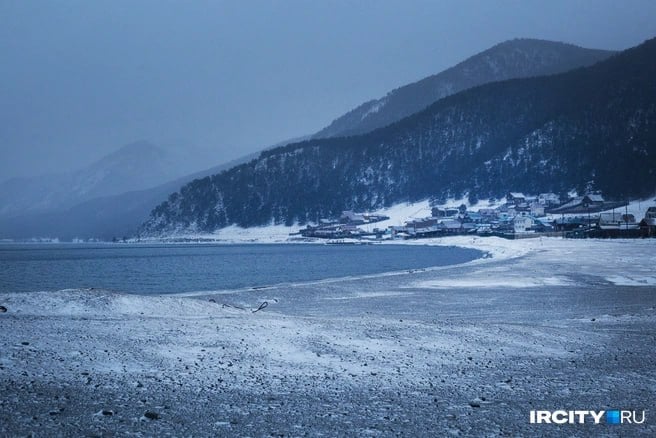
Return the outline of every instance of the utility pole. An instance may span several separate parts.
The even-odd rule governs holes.
[[[625,224],[626,222],[625,228],[627,231],[628,234],[628,218],[629,220],[628,213],[628,206],[629,202],[627,198],[625,208]]]

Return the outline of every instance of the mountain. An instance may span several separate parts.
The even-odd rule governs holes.
[[[62,240],[83,239],[93,238],[107,240],[134,235],[149,213],[171,193],[193,180],[215,174],[256,158],[260,152],[256,152],[204,170],[190,173],[172,180],[165,174],[160,177],[148,176],[154,182],[159,180],[160,184],[144,189],[139,189],[141,185],[150,186],[154,184],[135,183],[131,175],[123,175],[121,181],[104,192],[109,195],[93,196],[103,193],[102,186],[93,190],[89,190],[90,195],[66,202],[45,202],[39,196],[49,188],[56,188],[56,192],[66,192],[66,187],[70,187],[70,175],[60,175],[48,176],[44,179],[36,178],[15,179],[0,184],[0,188],[5,187],[17,186],[16,199],[32,197],[30,201],[18,205],[22,208],[8,209],[9,213],[4,215],[0,214],[0,239],[29,239],[35,237],[56,237]],[[122,166],[121,161],[139,161],[138,149],[151,149],[159,155],[167,158],[166,164],[175,162],[175,175],[188,172],[195,160],[186,159],[168,150],[164,150],[144,142],[138,142],[127,146],[95,163],[91,168],[98,169],[110,167],[117,167],[123,171],[130,169],[135,172],[144,171],[132,162]],[[26,195],[25,183],[39,187],[30,195]],[[281,142],[264,150],[281,146],[295,140]],[[118,166],[102,166],[101,163],[119,162]],[[88,167],[81,172],[88,175],[95,172]],[[37,203],[47,204],[41,208],[34,207]],[[127,181],[132,185],[126,192]],[[306,138],[299,138],[295,141],[300,141]]]
[[[152,209],[170,193],[195,179],[207,176],[256,158],[256,154],[199,172],[182,176],[191,170],[189,157],[185,157],[143,142],[127,146],[80,171],[37,178],[17,178],[0,184],[0,238],[28,238],[36,236],[56,236],[63,239],[96,237],[104,239],[133,234]],[[447,71],[388,93],[389,103],[378,117],[399,106],[394,102],[400,102],[410,112],[421,109],[443,95],[432,91],[448,88],[457,89],[516,75],[521,76],[555,71],[588,64],[613,52],[590,50],[564,44],[533,40],[516,40],[501,44],[466,61]],[[268,149],[311,138],[307,137],[276,144]],[[367,110],[371,114],[363,119],[364,126],[375,120],[372,111]],[[336,135],[340,133],[329,127],[333,132],[326,135]],[[393,120],[401,118],[397,110]]]
[[[501,43],[470,58],[440,73],[391,91],[384,97],[367,102],[335,120],[327,127],[315,134],[312,138],[322,138],[362,134],[398,121],[425,108],[440,99],[467,89],[488,83],[510,79],[555,74],[590,65],[605,59],[615,53],[611,51],[588,49],[564,43],[532,39],[516,39]]]
[[[582,190],[587,187],[600,189],[609,197],[646,196],[656,190],[656,80],[656,38],[592,66],[556,75],[510,80],[480,86],[439,100],[421,112],[388,126],[360,136],[313,140],[292,144],[262,153],[259,158],[213,176],[193,181],[156,208],[141,229],[141,235],[155,236],[173,232],[212,231],[231,224],[251,226],[271,223],[303,223],[335,215],[344,209],[368,210],[403,202],[468,194],[472,200],[478,197],[500,197],[510,189],[528,192]]]
[[[97,197],[80,202],[70,207],[21,213],[7,217],[0,217],[0,239],[28,239],[34,237],[57,237],[63,240],[96,238],[106,240],[133,235],[148,216],[151,210],[170,194],[191,181],[226,170],[256,157],[258,154],[250,154],[242,158],[172,180],[148,189],[128,191],[113,195]]]
[[[77,171],[26,178],[13,178],[0,183],[0,217],[9,217],[25,214],[67,209],[79,203],[90,199],[118,194],[131,190],[147,189],[180,176],[190,171],[174,153],[144,141],[140,141],[125,146],[109,154],[90,165]]]

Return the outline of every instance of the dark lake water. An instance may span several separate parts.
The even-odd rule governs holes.
[[[40,291],[94,287],[139,294],[171,293],[220,290],[264,286],[283,283],[310,281],[349,276],[356,276],[463,263],[479,257],[481,252],[463,248],[406,245],[272,245],[206,245],[44,244],[0,244],[0,292]]]

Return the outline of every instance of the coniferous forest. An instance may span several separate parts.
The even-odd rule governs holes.
[[[476,87],[439,100],[422,111],[395,123],[364,135],[305,141],[266,151],[256,159],[218,174],[191,182],[154,209],[140,232],[145,235],[183,229],[209,231],[229,225],[251,226],[272,223],[303,223],[337,215],[344,209],[371,210],[401,202],[467,196],[472,200],[501,196],[510,189],[530,193],[549,191],[558,193],[589,188],[601,190],[606,197],[622,199],[652,195],[656,187],[656,38],[591,66],[556,75],[509,80]]]

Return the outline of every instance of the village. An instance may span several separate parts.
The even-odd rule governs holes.
[[[570,238],[637,238],[656,237],[656,205],[648,207],[643,217],[637,218],[628,211],[628,202],[606,201],[600,193],[594,193],[571,197],[563,201],[555,193],[543,193],[536,196],[527,196],[521,193],[509,192],[498,206],[471,210],[464,204],[456,208],[433,207],[430,217],[411,219],[401,225],[375,226],[391,218],[381,214],[356,213],[352,211],[344,211],[338,220],[322,219],[318,225],[309,225],[294,235],[310,238],[328,239],[330,243],[339,243],[347,240],[372,241],[395,239],[415,239],[453,235],[468,235],[493,236],[515,239],[545,236],[560,236]]]

